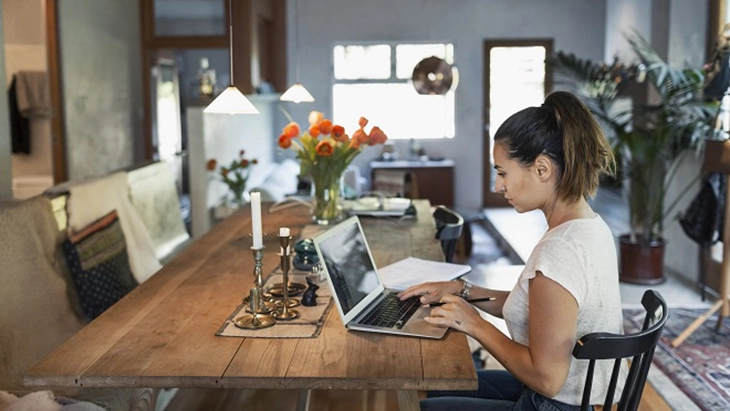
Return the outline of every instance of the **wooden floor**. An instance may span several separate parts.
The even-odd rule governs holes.
[[[215,389],[181,389],[166,411],[226,411],[231,410],[266,411],[275,410],[279,411],[296,410],[298,391],[292,390],[237,390]],[[309,410],[318,411],[333,411],[337,410],[358,411],[398,411],[397,397],[395,391],[382,391],[314,390],[312,394]],[[648,383],[639,406],[639,411],[663,411],[671,409]]]

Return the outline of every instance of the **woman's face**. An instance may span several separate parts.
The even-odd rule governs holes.
[[[525,167],[515,160],[509,158],[507,151],[502,144],[496,143],[493,151],[494,159],[494,168],[497,173],[495,185],[495,191],[503,194],[510,204],[520,213],[534,210],[540,208],[545,202],[545,186],[539,177],[536,167],[533,165]]]

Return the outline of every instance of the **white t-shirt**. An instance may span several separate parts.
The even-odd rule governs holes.
[[[618,277],[617,257],[613,235],[601,216],[590,218],[569,220],[548,231],[537,244],[517,282],[504,304],[503,315],[513,340],[529,347],[529,280],[535,277],[537,271],[565,288],[575,299],[578,305],[576,340],[589,333],[600,332],[623,334],[622,316]],[[589,360],[577,360],[571,357],[571,364],[565,385],[554,399],[569,404],[580,405]],[[609,386],[613,360],[596,361],[591,399],[591,404],[602,404]],[[621,369],[616,397],[620,396],[627,370],[625,364]]]

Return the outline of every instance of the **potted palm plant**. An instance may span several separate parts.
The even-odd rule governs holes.
[[[605,129],[621,162],[621,174],[627,181],[630,223],[630,232],[620,237],[621,281],[651,285],[664,281],[663,272],[664,246],[663,227],[678,199],[666,206],[667,189],[676,176],[677,168],[684,156],[700,150],[709,129],[708,120],[715,112],[717,103],[705,101],[703,96],[704,74],[700,69],[691,68],[677,69],[667,64],[641,35],[635,33],[626,37],[639,62],[633,65],[625,65],[616,60],[610,65],[580,59],[571,54],[557,52],[551,59],[561,82],[572,84]],[[627,90],[647,87],[648,102],[625,98]]]

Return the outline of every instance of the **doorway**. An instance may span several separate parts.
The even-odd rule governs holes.
[[[504,120],[517,111],[530,106],[539,106],[552,88],[552,74],[545,62],[546,58],[552,54],[553,46],[552,38],[526,40],[484,40],[484,81],[483,176],[483,207],[508,207],[509,205],[500,193],[494,192],[496,174],[493,169],[493,160],[492,153],[493,141],[491,132],[497,130]]]

